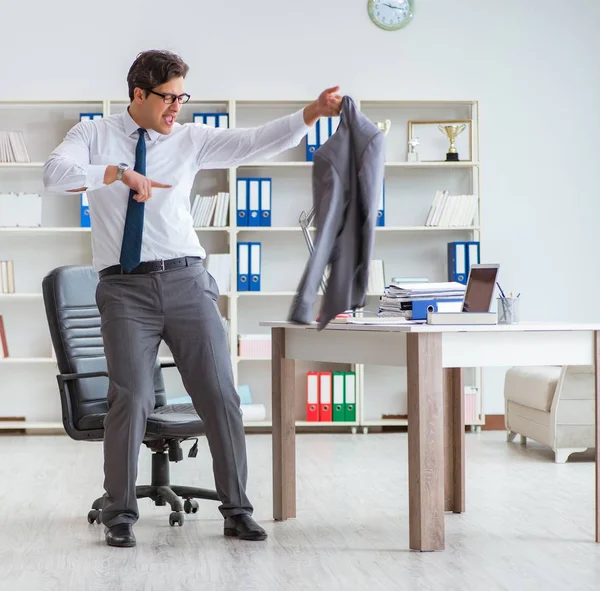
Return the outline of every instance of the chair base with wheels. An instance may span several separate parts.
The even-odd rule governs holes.
[[[161,440],[145,443],[153,451],[152,462],[151,485],[136,485],[136,499],[148,498],[152,500],[156,506],[165,506],[168,502],[172,511],[169,516],[169,522],[171,526],[178,525],[182,526],[184,522],[184,513],[196,513],[199,507],[196,499],[219,501],[216,491],[201,488],[179,485],[170,485],[170,474],[169,461],[179,461],[184,458],[179,442],[172,442]],[[105,497],[101,496],[95,500],[88,514],[88,520],[89,524],[102,523],[102,509]],[[190,457],[195,457],[197,442],[190,451]]]

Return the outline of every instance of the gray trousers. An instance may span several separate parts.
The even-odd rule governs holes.
[[[216,301],[218,297],[217,284],[202,263],[157,273],[130,275],[108,275],[101,277],[97,287],[96,300],[101,316],[101,328],[109,373],[108,412],[105,419],[104,452],[105,493],[102,521],[108,528],[119,523],[135,523],[139,516],[135,491],[139,450],[143,440],[147,418],[155,406],[154,369],[159,346],[163,339],[170,348],[185,387],[206,427],[206,435],[212,457],[216,490],[221,502],[219,509],[223,516],[245,513],[252,514],[253,508],[246,495],[247,465],[245,438],[239,398],[234,386],[227,336]]]

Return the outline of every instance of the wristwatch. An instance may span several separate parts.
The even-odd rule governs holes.
[[[131,167],[128,164],[124,163],[119,163],[117,166],[117,174],[116,179],[117,181],[121,181],[124,173]]]

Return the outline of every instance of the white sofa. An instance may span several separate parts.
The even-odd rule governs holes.
[[[525,443],[528,438],[549,446],[554,450],[556,463],[565,463],[570,454],[595,447],[594,402],[594,375],[593,368],[588,366],[561,366],[536,367],[514,367],[508,370],[505,377],[504,393],[505,401],[505,423],[508,441],[513,441],[518,433],[521,437],[521,443]]]

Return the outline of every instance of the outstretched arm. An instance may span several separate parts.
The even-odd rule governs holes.
[[[193,129],[193,138],[197,151],[197,163],[200,168],[225,168],[232,167],[260,159],[267,159],[281,152],[297,145],[319,118],[340,115],[342,98],[338,93],[338,86],[323,91],[318,98],[303,109],[291,115],[285,116],[253,128],[235,128],[231,129],[217,128],[199,125]]]

